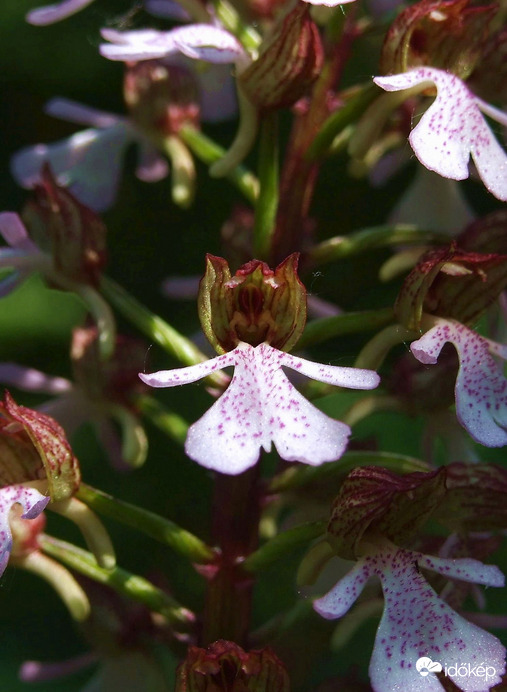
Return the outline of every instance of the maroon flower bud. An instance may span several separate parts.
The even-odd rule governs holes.
[[[474,6],[470,0],[422,0],[405,9],[397,18],[386,35],[381,57],[381,70],[383,74],[402,73],[412,68],[427,65],[451,71],[464,80],[470,75],[481,55],[484,45],[489,33],[489,26],[498,9],[496,5],[492,5],[480,7]]]
[[[433,250],[425,254],[406,279],[395,304],[395,312],[400,322],[409,329],[420,330],[423,311],[437,316],[452,318],[462,323],[472,323],[492,304],[507,284],[507,255],[492,253],[484,254],[462,250],[453,243],[449,247]]]
[[[488,102],[504,104],[507,102],[507,29],[503,28],[491,36],[484,46],[481,54],[481,58],[477,63],[473,72],[468,81],[471,86],[473,92]]]
[[[416,472],[401,476],[381,467],[366,466],[354,469],[346,479],[334,503],[328,528],[328,540],[339,556],[348,559],[357,559],[359,544],[370,529],[398,545],[407,542],[427,520],[441,502],[445,492],[445,467],[428,473]]]
[[[0,406],[0,487],[41,480],[48,482],[48,491],[52,501],[63,500],[73,495],[80,483],[80,472],[78,462],[72,451],[62,428],[54,419],[37,411],[16,404],[7,391]]]
[[[290,350],[301,336],[306,320],[306,291],[297,274],[298,255],[294,252],[273,271],[264,262],[253,260],[242,266],[232,277],[226,260],[208,254],[205,274],[200,284],[198,300],[200,318],[203,330],[210,342],[219,353],[231,351],[241,342],[256,346],[264,342],[278,349]]]
[[[178,133],[182,125],[189,124],[198,128],[200,113],[198,87],[191,71],[182,66],[160,60],[151,60],[128,64],[124,80],[124,97],[132,119],[145,133],[166,136]]]
[[[478,531],[503,530],[507,529],[507,470],[494,464],[468,464],[455,462],[446,466],[446,483],[447,491],[443,502],[436,512],[436,518],[450,530],[460,533],[470,531],[474,532]]]
[[[177,668],[175,692],[289,692],[289,680],[287,672],[283,664],[269,648],[246,652],[233,642],[218,640],[205,649],[194,647],[189,648],[186,660]]]
[[[244,91],[252,103],[260,109],[274,109],[292,105],[303,96],[317,77],[323,65],[323,50],[318,29],[310,16],[308,4],[300,1],[275,28],[271,41],[267,42],[258,58],[246,69],[238,77]]]
[[[52,255],[54,268],[63,276],[73,282],[98,285],[102,268],[106,261],[106,228],[99,216],[80,202],[65,188],[58,185],[48,164],[44,164],[41,173],[41,182],[34,186],[35,199],[28,202],[24,210],[23,218],[35,243],[43,250],[47,251]]]

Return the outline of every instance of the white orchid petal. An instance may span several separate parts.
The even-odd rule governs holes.
[[[317,465],[338,459],[345,451],[351,431],[348,425],[327,416],[308,401],[294,388],[280,368],[286,355],[265,345],[264,348],[272,351],[270,360],[276,363],[277,353],[279,363],[269,376],[265,375],[266,388],[263,394],[265,426],[268,430],[279,454],[284,459],[290,461],[300,461],[312,465]],[[262,364],[263,372],[266,364]]]
[[[58,118],[81,125],[90,126],[96,128],[105,128],[113,126],[122,120],[119,116],[87,106],[72,100],[58,97],[47,102],[44,108],[45,113],[53,117]]]
[[[457,579],[463,581],[495,587],[503,587],[505,584],[505,577],[499,568],[495,565],[486,565],[476,559],[470,558],[449,559],[424,555],[420,555],[417,559],[419,566],[431,570],[449,578]]]
[[[140,379],[147,384],[157,388],[178,386],[198,381],[213,372],[236,363],[236,350],[195,365],[171,370],[161,371],[151,374],[139,374]]]
[[[351,607],[360,595],[372,573],[370,565],[363,559],[357,561],[356,565],[324,596],[314,601],[313,606],[316,611],[323,617],[327,619],[334,619],[342,617]]]
[[[33,25],[42,26],[53,24],[66,18],[76,13],[87,6],[91,4],[94,0],[64,0],[63,2],[41,7],[33,10],[27,13],[26,18],[27,22]]]
[[[49,145],[41,144],[23,149],[15,154],[11,161],[11,172],[18,183],[28,189],[40,181],[40,172],[44,163],[48,162],[60,185],[66,185],[70,190],[82,203],[99,212],[109,208],[113,203],[116,196],[124,151],[131,138],[130,130],[125,124],[120,122],[112,127],[101,129],[91,129],[76,133],[69,138]]]
[[[239,41],[229,32],[219,27],[207,24],[194,24],[173,30],[172,34],[175,44],[182,53],[191,58],[213,63],[234,63],[245,58],[246,53]]]
[[[421,692],[421,679],[424,679],[424,690],[440,692],[442,688],[437,677],[430,673],[425,679],[421,677],[415,665],[420,657],[427,657],[445,667],[466,661],[472,666],[483,665],[491,666],[494,670],[487,686],[492,686],[500,681],[505,665],[505,649],[497,638],[461,617],[444,602],[427,583],[417,569],[419,554],[403,550],[390,553],[383,553],[365,559],[375,566],[375,572],[381,580],[385,599],[385,608],[377,633],[369,670],[372,686],[376,691],[400,689],[404,692]],[[468,692],[478,692],[485,689],[483,680],[469,676],[464,682],[460,677],[460,687]],[[449,559],[451,567],[454,561]]]
[[[455,389],[456,411],[458,419],[476,441],[488,447],[498,447],[507,445],[507,382],[501,369],[490,354],[488,341],[466,327],[456,322],[442,319],[419,339],[411,344],[411,351],[419,361],[428,364],[436,363],[441,350],[446,342],[452,343],[457,350],[460,363]]]
[[[25,227],[18,214],[14,212],[2,212],[0,215],[0,233],[6,242],[13,248],[20,251],[28,253],[38,252],[38,248],[29,237]]]
[[[0,575],[7,564],[8,557],[12,547],[12,537],[9,520],[10,509],[14,504],[18,503],[22,505],[24,513],[20,516],[25,519],[33,519],[40,515],[47,505],[50,499],[34,489],[20,485],[13,485],[4,487],[0,489]]]
[[[111,43],[100,45],[99,51],[102,56],[111,60],[122,61],[137,61],[161,58],[171,54],[178,50],[174,40],[174,34],[176,30],[163,32],[152,30],[121,32],[106,29],[101,31],[101,36]]]
[[[283,353],[283,358],[280,359],[281,364],[294,370],[312,379],[336,386],[345,387],[355,389],[372,389],[377,387],[380,381],[380,377],[375,371],[350,367],[346,367],[327,365],[313,362],[293,356],[287,353]]]
[[[0,382],[5,385],[9,386],[14,386],[24,391],[36,392],[50,394],[59,394],[71,391],[74,385],[68,380],[62,377],[50,376],[38,370],[22,366],[15,363],[0,363]]]
[[[224,473],[234,475],[241,473],[255,464],[259,457],[261,446],[269,451],[271,444],[269,432],[264,424],[265,420],[264,402],[262,396],[262,381],[263,373],[259,372],[259,367],[254,357],[252,346],[245,349],[242,345],[230,353],[235,355],[235,369],[233,378],[227,390],[217,402],[206,412],[202,418],[190,427],[185,447],[188,456],[203,466]]]
[[[421,67],[401,74],[385,77],[378,77],[374,79],[375,84],[388,91],[397,91],[407,89],[418,85],[433,84],[437,87],[437,96],[412,132],[409,139],[415,153],[423,165],[445,177],[457,180],[468,178],[468,164],[471,153],[480,176],[488,190],[499,199],[507,201],[507,155],[495,138],[480,110],[480,103],[457,76],[435,68]]]

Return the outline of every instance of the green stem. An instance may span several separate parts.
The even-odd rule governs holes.
[[[215,552],[200,539],[171,521],[164,518],[152,512],[115,498],[99,490],[93,488],[82,483],[76,495],[79,499],[98,513],[109,517],[144,533],[156,540],[169,546],[177,552],[195,563],[208,563],[214,560]]]
[[[207,360],[206,356],[197,348],[193,342],[182,335],[158,316],[153,313],[133,297],[122,287],[110,278],[102,276],[101,289],[105,296],[120,313],[129,320],[149,338],[158,344],[167,352],[185,365],[193,365]],[[223,388],[227,385],[228,380],[223,373],[213,373],[206,378],[216,386]]]
[[[259,169],[260,189],[255,211],[254,238],[254,256],[259,259],[268,259],[270,254],[271,240],[274,232],[279,196],[279,167],[278,126],[278,114],[274,112],[265,116],[262,122],[259,155]]]
[[[344,477],[356,467],[370,465],[383,467],[399,473],[409,473],[417,471],[427,472],[432,469],[427,463],[415,458],[399,454],[387,452],[372,452],[359,451],[345,453],[342,458],[334,462],[330,462],[317,467],[308,466],[296,468],[291,468],[274,477],[269,485],[268,491],[273,494],[306,486],[311,483],[326,481],[330,479]]]
[[[189,425],[182,417],[165,407],[156,399],[148,395],[143,395],[136,398],[135,402],[136,406],[144,416],[150,420],[156,427],[167,435],[167,436],[181,445],[185,442]]]
[[[392,308],[384,308],[382,309],[349,313],[315,320],[307,323],[303,334],[297,344],[297,348],[306,348],[307,346],[322,342],[333,337],[338,336],[366,331],[375,330],[387,326],[394,318],[394,312]]]
[[[338,236],[324,241],[313,248],[308,255],[309,260],[318,265],[348,257],[377,248],[403,244],[435,244],[448,242],[448,237],[432,231],[420,229],[412,225],[399,224],[392,226],[380,226],[363,229],[346,236]]]
[[[208,165],[213,164],[222,159],[226,154],[226,150],[201,132],[190,126],[186,125],[179,130],[179,135],[183,141],[197,158]],[[225,177],[235,184],[250,203],[254,204],[256,200],[259,190],[259,182],[255,176],[243,166],[239,165],[229,172]]]
[[[301,546],[307,545],[311,541],[321,536],[326,532],[327,524],[327,520],[323,521],[316,521],[292,528],[276,536],[247,557],[243,563],[243,567],[246,571],[255,572],[264,569],[290,552]]]
[[[261,43],[262,39],[258,32],[254,29],[252,25],[246,24],[242,21],[236,9],[226,0],[217,0],[214,4],[217,19],[221,22],[223,26],[237,37],[246,49],[255,54]]]
[[[59,540],[47,535],[43,535],[39,540],[40,546],[44,553],[58,560],[83,575],[97,582],[108,586],[119,593],[145,605],[151,610],[158,612],[165,616],[168,621],[176,625],[190,625],[194,619],[194,615],[169,595],[156,587],[144,578],[117,567],[112,570],[106,570],[98,566],[92,554],[64,541]]]
[[[330,115],[319,130],[306,153],[306,158],[310,160],[314,160],[326,155],[336,137],[342,133],[344,129],[358,120],[366,108],[378,95],[378,88],[374,85],[369,83],[360,87],[359,91],[348,99],[343,106]]]

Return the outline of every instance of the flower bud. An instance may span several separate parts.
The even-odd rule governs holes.
[[[35,481],[47,480],[49,493],[53,502],[69,498],[78,489],[80,482],[80,473],[77,459],[73,454],[64,432],[58,423],[49,416],[23,406],[18,406],[7,391],[0,406],[0,486],[5,486]]]
[[[292,105],[305,94],[320,72],[323,62],[323,50],[318,29],[311,18],[308,5],[299,1],[295,6],[276,27],[271,40],[267,42],[258,58],[246,69],[239,74],[238,79],[250,101],[260,109],[275,109]]]
[[[178,133],[182,125],[188,124],[198,127],[200,113],[198,88],[194,77],[190,71],[183,66],[158,60],[150,60],[128,64],[124,80],[124,97],[132,119],[143,131],[160,135],[164,137]]]
[[[223,640],[218,640],[205,649],[194,647],[189,648],[186,660],[176,670],[176,683],[175,692],[289,692],[289,680],[287,672],[283,664],[269,648],[253,651],[247,653],[235,643]]]
[[[226,260],[208,254],[206,272],[200,284],[198,299],[199,314],[203,330],[210,342],[219,353],[231,351],[241,342],[256,346],[264,342],[277,349],[290,350],[301,336],[306,320],[306,291],[297,274],[298,255],[294,252],[273,271],[263,262],[254,259],[242,266],[232,277]]]
[[[98,286],[101,271],[106,261],[106,228],[100,217],[84,205],[65,188],[58,185],[48,164],[44,164],[41,173],[41,181],[34,186],[35,199],[28,202],[23,213],[23,218],[35,243],[43,250],[49,251],[52,256],[54,268],[62,275],[71,281]]]
[[[440,503],[445,493],[445,467],[427,473],[415,472],[401,476],[381,467],[367,466],[354,469],[346,479],[333,505],[328,530],[328,540],[339,556],[348,559],[357,559],[360,542],[370,529],[400,546],[411,538],[426,521]]]
[[[507,255],[492,253],[485,254],[462,250],[454,243],[447,247],[437,249],[426,253],[405,280],[395,305],[395,313],[400,322],[409,329],[416,330],[420,329],[423,312],[438,316],[451,318],[465,324],[474,322],[495,300],[507,284]]]
[[[386,36],[381,56],[381,70],[383,74],[403,73],[412,68],[427,65],[450,71],[462,79],[466,79],[470,74],[481,57],[481,53],[489,33],[489,26],[497,11],[497,5],[480,7],[474,6],[470,0],[422,0],[405,9],[395,20]]]

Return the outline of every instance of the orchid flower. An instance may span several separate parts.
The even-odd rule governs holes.
[[[500,200],[507,201],[507,155],[495,138],[482,113],[507,126],[507,114],[493,107],[476,97],[456,75],[431,67],[420,67],[401,74],[374,78],[374,82],[386,91],[400,91],[416,87],[420,92],[432,86],[437,88],[436,98],[409,136],[410,143],[417,157],[424,166],[444,177],[460,181],[469,176],[468,165],[471,154],[480,177],[489,191]]]
[[[11,171],[18,184],[29,189],[39,182],[41,169],[44,163],[49,163],[59,183],[66,186],[85,205],[96,211],[104,211],[114,203],[118,187],[123,156],[128,145],[135,142],[139,145],[139,156],[136,174],[142,181],[155,182],[168,175],[168,167],[166,162],[132,124],[126,118],[91,108],[70,100],[57,98],[50,101],[45,108],[47,114],[76,123],[90,125],[90,129],[78,132],[68,138],[49,145],[41,144],[27,147],[16,153],[11,160]]]
[[[100,213],[112,206],[116,198],[124,155],[129,145],[136,144],[138,149],[137,177],[144,182],[157,182],[167,176],[169,171],[168,163],[133,119],[98,110],[67,99],[55,98],[46,105],[45,112],[54,117],[90,127],[67,138],[51,144],[39,144],[27,147],[16,153],[11,159],[11,171],[18,184],[29,189],[40,181],[41,169],[44,163],[49,163],[59,183],[67,187],[85,205]],[[193,70],[193,61],[180,56],[172,59],[170,64],[188,71],[189,67],[196,82],[196,88],[200,102],[200,118],[210,122],[219,122],[232,116],[236,111],[236,103],[230,76],[224,66],[217,66],[206,71]]]
[[[137,377],[133,382],[130,371],[135,361],[136,371],[146,350],[131,340],[119,340],[116,345],[117,370],[101,363],[94,352],[96,337],[93,329],[75,329],[74,334],[74,351],[79,350],[79,359],[74,358],[75,382],[62,377],[48,375],[38,370],[13,363],[0,363],[0,382],[9,387],[15,387],[23,391],[51,395],[51,399],[38,406],[37,410],[52,417],[60,423],[69,437],[86,422],[91,423],[97,436],[114,468],[122,471],[143,465],[147,452],[147,440],[140,421],[130,405],[129,396],[134,388],[141,386]],[[121,379],[121,388],[117,383]],[[121,432],[116,431],[119,425]]]
[[[372,687],[375,692],[390,692],[394,690],[439,692],[444,689],[434,673],[444,671],[458,687],[466,692],[478,692],[488,690],[500,681],[505,668],[505,649],[497,638],[466,620],[451,609],[428,584],[418,568],[430,570],[451,579],[498,587],[504,586],[505,578],[496,566],[483,564],[472,558],[450,559],[426,556],[420,553],[396,548],[393,544],[392,548],[381,548],[359,559],[351,571],[327,594],[314,602],[314,609],[326,619],[340,618],[347,612],[360,595],[370,577],[377,577],[381,581],[385,602],[384,611],[377,632],[369,670]],[[475,673],[468,673],[471,668]]]
[[[233,475],[241,473],[256,463],[261,449],[270,450],[273,442],[282,459],[316,465],[339,458],[345,450],[351,429],[344,423],[331,419],[313,406],[294,388],[281,369],[283,365],[320,382],[357,389],[373,389],[379,384],[379,377],[374,371],[318,364],[291,355],[263,343],[255,347],[241,342],[234,350],[197,365],[139,376],[146,384],[156,387],[170,387],[194,382],[223,367],[235,366],[234,376],[228,389],[203,417],[189,428],[185,449],[188,456],[203,466],[224,473]]]
[[[492,342],[482,337],[472,330],[453,320],[433,317],[433,326],[419,339],[411,343],[411,352],[421,362],[427,364],[435,364],[445,343],[449,342],[453,344],[457,351],[460,363],[455,389],[456,411],[458,419],[476,441],[488,447],[499,447],[507,445],[507,382],[500,367],[493,357],[493,354],[507,361],[507,347]]]

